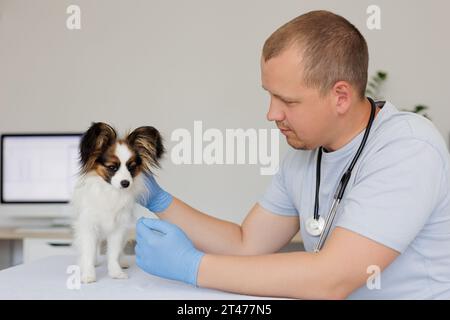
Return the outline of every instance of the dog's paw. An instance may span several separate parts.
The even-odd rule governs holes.
[[[96,281],[96,277],[95,273],[89,272],[87,273],[82,273],[81,278],[81,282],[85,284],[92,283]]]
[[[130,265],[127,261],[121,260],[120,263],[120,267],[126,269],[127,269],[131,266]]]
[[[111,271],[109,272],[109,276],[114,279],[128,279],[128,277],[127,273],[126,273],[121,270],[119,271]]]

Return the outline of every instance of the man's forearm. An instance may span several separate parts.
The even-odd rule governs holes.
[[[177,225],[184,231],[193,242],[196,248],[206,253],[236,255],[240,254],[242,247],[242,227],[234,223],[222,220],[203,213],[191,207],[177,198],[173,197],[173,201],[167,209],[160,214],[158,214],[159,218]]]
[[[216,289],[242,294],[271,297],[297,298],[304,299],[327,299],[344,298],[345,294],[334,286],[331,274],[324,267],[317,254],[302,252],[294,252],[290,253],[280,253],[256,256],[226,256],[208,254],[203,257],[199,268],[197,285],[201,287]]]

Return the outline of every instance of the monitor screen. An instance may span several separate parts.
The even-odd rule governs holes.
[[[82,134],[75,133],[73,134],[6,134],[1,136],[1,203],[68,203],[79,171],[79,145]]]

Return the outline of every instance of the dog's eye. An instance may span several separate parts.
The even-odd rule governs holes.
[[[114,165],[110,165],[109,167],[108,165],[108,169],[114,171],[114,172],[118,170],[118,167]]]

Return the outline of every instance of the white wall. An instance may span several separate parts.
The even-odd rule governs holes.
[[[170,140],[170,133],[177,128],[192,129],[194,120],[202,120],[205,128],[275,128],[265,120],[269,96],[260,88],[259,57],[264,40],[279,26],[296,16],[313,9],[327,9],[343,15],[356,25],[366,37],[370,50],[370,74],[379,69],[387,70],[390,75],[383,95],[399,107],[409,107],[421,103],[429,105],[431,118],[446,139],[450,130],[449,100],[450,44],[448,40],[450,2],[438,0],[426,1],[263,1],[159,0],[147,1],[89,0],[51,1],[0,0],[0,132],[83,131],[94,121],[104,121],[112,124],[121,131],[143,125],[153,125],[162,131],[169,151],[174,144]],[[270,181],[270,176],[261,176],[257,165],[223,166],[173,165],[168,154],[158,179],[166,189],[196,207],[218,217],[240,222]],[[82,30],[70,31],[65,27],[66,9],[71,3],[81,6]],[[366,8],[370,3],[381,6],[382,31],[371,31],[366,28]],[[0,206],[0,215],[9,211],[10,207]],[[288,148],[281,139],[281,155]]]

